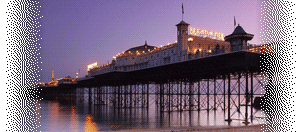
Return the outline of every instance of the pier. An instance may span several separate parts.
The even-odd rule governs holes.
[[[70,87],[46,88],[42,89],[42,97],[49,95],[56,95],[55,98],[65,99],[81,93],[88,89],[88,100],[89,108],[92,106],[105,106],[120,110],[129,110],[137,108],[147,109],[155,107],[156,112],[172,114],[174,112],[179,112],[205,111],[208,113],[211,111],[223,111],[224,119],[229,124],[233,121],[238,121],[248,125],[258,118],[265,118],[255,116],[256,110],[254,110],[254,98],[262,96],[264,92],[264,88],[268,83],[269,80],[267,72],[262,71],[263,67],[262,63],[264,57],[277,49],[272,45],[266,45],[258,46],[247,43],[247,41],[252,39],[254,35],[246,33],[240,25],[236,27],[232,34],[228,35],[223,38],[223,33],[214,32],[217,38],[206,33],[197,36],[198,31],[204,30],[192,28],[188,34],[188,23],[182,21],[176,25],[177,29],[177,42],[165,46],[157,47],[148,45],[146,40],[144,45],[131,48],[113,58],[112,62],[99,67],[96,62],[88,66],[88,76],[76,80],[77,84]]]
[[[226,121],[230,122],[236,119],[232,118],[235,114],[241,114],[244,118],[243,123],[248,124],[255,118],[253,105],[254,97],[261,96],[261,90],[263,79],[267,74],[261,71],[261,61],[262,54],[254,52],[242,51],[233,52],[213,55],[197,59],[193,59],[172,64],[128,72],[122,72],[116,71],[94,76],[88,79],[78,80],[78,84],[71,86],[73,87],[42,88],[42,92],[41,97],[51,94],[58,98],[72,98],[81,89],[88,88],[89,100],[89,105],[102,105],[111,106],[117,109],[149,108],[149,105],[156,105],[158,111],[170,113],[176,111],[180,112],[185,111],[212,111],[221,110],[227,113]],[[154,100],[156,103],[150,103],[150,100]]]

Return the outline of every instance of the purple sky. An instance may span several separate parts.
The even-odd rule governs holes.
[[[55,78],[68,76],[75,77],[75,73],[80,69],[80,76],[82,77],[87,74],[87,65],[94,62],[98,62],[98,65],[106,63],[111,60],[113,56],[135,46],[142,45],[147,41],[149,45],[159,46],[176,41],[176,24],[180,22],[182,18],[181,11],[181,4],[184,3],[184,21],[190,24],[190,26],[202,28],[224,33],[225,37],[233,32],[233,18],[235,15],[237,21],[244,29],[248,33],[255,34],[254,39],[248,43],[259,44],[260,40],[259,34],[260,30],[260,8],[261,0],[190,0],[192,1],[184,0],[156,0],[128,0],[124,1],[110,0],[50,0],[40,2],[42,7],[41,13],[43,17],[40,22],[42,26],[42,40],[41,44],[42,64],[41,81],[47,82],[51,80],[51,69],[55,68]]]

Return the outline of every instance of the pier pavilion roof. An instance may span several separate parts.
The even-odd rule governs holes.
[[[191,25],[187,23],[184,21],[179,22],[181,23],[176,24],[176,26],[183,25]]]
[[[233,33],[227,36],[225,36],[225,42],[227,40],[231,40],[231,39],[239,37],[246,38],[247,40],[251,40],[252,39],[254,35],[253,34],[249,34],[245,32],[243,28],[239,25],[235,28],[235,29]]]
[[[155,47],[156,46],[151,46],[147,44],[147,43],[146,41],[144,45],[131,48],[125,51],[125,55],[127,53],[132,53],[141,52],[139,53],[145,52],[146,53],[154,49]]]

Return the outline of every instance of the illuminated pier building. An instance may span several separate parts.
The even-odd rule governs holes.
[[[100,66],[98,66],[96,62],[88,66],[88,77],[102,74],[115,71],[124,72],[132,71],[137,70],[171,64],[214,55],[219,54],[225,54],[234,51],[244,51],[248,50],[254,46],[247,43],[247,41],[252,39],[254,35],[246,33],[243,28],[239,25],[236,27],[233,33],[225,37],[225,42],[223,33],[211,31],[209,30],[190,27],[188,23],[181,21],[180,23],[176,24],[177,28],[177,40],[175,43],[171,43],[164,46],[158,47],[152,46],[147,44],[145,40],[145,44],[140,46],[131,48],[127,50],[122,53],[117,54],[113,59],[111,63]]]
[[[150,96],[155,96],[155,100],[156,108],[162,112],[202,110],[216,110],[220,108],[227,113],[226,121],[231,122],[234,115],[244,113],[244,123],[248,124],[248,118],[254,119],[254,111],[252,106],[254,97],[261,94],[256,92],[261,90],[267,79],[263,79],[267,74],[261,71],[261,53],[266,52],[272,52],[276,50],[275,45],[254,46],[247,43],[255,36],[246,32],[239,24],[235,29],[232,34],[224,37],[223,33],[191,27],[190,28],[188,23],[182,21],[176,25],[177,29],[177,42],[158,47],[149,45],[146,41],[143,45],[131,48],[115,56],[111,63],[100,66],[96,63],[88,65],[88,75],[82,78],[76,79],[78,88],[89,88],[89,102],[96,104],[113,106],[115,108],[149,108]],[[44,93],[54,93],[55,96],[59,95],[63,98],[70,93],[76,93],[75,89],[65,89],[51,89],[43,90]],[[240,112],[231,112],[232,109],[244,110]],[[247,107],[251,105],[251,109]]]

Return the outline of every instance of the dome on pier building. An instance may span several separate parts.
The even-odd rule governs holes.
[[[246,50],[247,48],[247,41],[249,40],[253,40],[251,39],[255,36],[252,34],[250,34],[246,33],[244,29],[238,24],[238,25],[235,29],[233,33],[227,36],[225,36],[224,40],[230,42],[231,46],[231,51],[235,51]]]
[[[245,32],[243,28],[239,25],[235,28],[235,29],[233,33],[227,36],[225,36],[225,41],[228,40],[230,40],[238,37],[242,37],[248,40],[251,40],[252,39],[254,35],[253,34],[249,34]]]
[[[187,26],[191,24],[189,24],[184,21],[179,22],[181,23],[176,24],[177,27],[183,25],[187,25]]]
[[[155,47],[156,46],[151,46],[147,44],[147,42],[146,40],[144,45],[131,48],[125,51],[125,55],[127,53],[133,53],[140,52],[141,53],[142,52],[146,53],[154,49]]]

